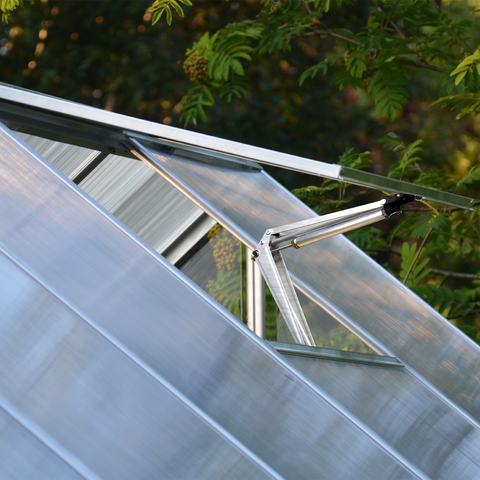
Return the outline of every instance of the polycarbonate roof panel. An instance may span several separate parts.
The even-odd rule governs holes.
[[[90,195],[160,253],[170,246],[187,228],[200,218],[202,211],[143,163],[132,159],[115,155],[108,155],[95,170],[80,183],[81,187]],[[23,133],[17,133],[23,140],[64,174],[72,180],[101,152]],[[190,233],[188,246],[191,246],[202,237],[215,222],[211,220]],[[178,257],[178,253],[172,257],[173,261]]]
[[[480,430],[476,428],[462,416],[412,377],[407,370],[399,368],[384,368],[335,362],[290,355],[286,355],[287,359],[336,399],[358,418],[384,439],[430,478],[450,480],[475,478],[479,475],[480,461],[478,454],[480,448]]]
[[[40,155],[46,159],[62,172],[66,176],[71,179],[75,178],[100,152],[99,151],[47,139],[25,133],[17,132],[15,133],[28,144]]]
[[[0,320],[10,324],[1,335],[10,382],[0,381],[6,392],[31,418],[59,436],[66,444],[86,452],[82,459],[90,459],[89,466],[99,468],[118,458],[120,465],[110,467],[118,472],[126,462],[120,459],[122,439],[127,447],[138,440],[134,465],[145,459],[140,471],[147,472],[161,453],[155,446],[161,437],[162,420],[178,454],[166,468],[189,459],[189,452],[181,449],[184,439],[188,446],[203,440],[208,451],[208,443],[175,399],[183,398],[211,428],[225,437],[259,468],[290,478],[423,478],[422,474],[274,351],[123,226],[73,184],[65,179],[4,130],[0,138],[0,247],[39,284],[37,290],[24,277],[4,283],[9,318],[0,316]],[[209,473],[216,469],[219,478],[225,478],[225,461],[229,468],[231,458],[212,453]],[[171,427],[182,417],[191,429],[179,424],[179,438]],[[89,432],[109,441],[92,442]],[[141,477],[126,469],[124,478]],[[10,370],[19,371],[18,386]],[[45,286],[51,293],[45,297],[39,294]],[[77,313],[63,313],[65,304]],[[39,361],[28,363],[35,354]],[[28,316],[29,308],[38,314]],[[83,416],[75,418],[76,408]],[[39,336],[43,341],[34,349]],[[53,392],[62,392],[58,400]],[[179,471],[190,466],[178,465]]]
[[[287,268],[302,280],[326,297],[406,364],[410,365],[476,418],[480,421],[480,348],[456,328],[343,236],[336,236],[298,250],[291,249],[283,252]],[[259,172],[229,168],[225,166],[196,162],[158,152],[155,157],[194,189],[195,193],[206,199],[230,219],[244,238],[260,240],[266,229],[313,217],[316,214],[263,171]]]
[[[86,478],[122,479],[145,478],[272,478],[264,471],[203,419],[173,392],[99,332],[94,329],[16,264],[0,252],[0,405],[5,401],[15,406],[19,416],[36,425],[46,438],[51,438],[80,465],[79,470]],[[42,470],[41,477],[48,478]]]
[[[50,480],[80,480],[84,478],[26,428],[13,417],[0,408],[0,449],[2,456],[0,463],[0,478],[4,479],[13,480],[38,479],[41,471],[41,477]]]
[[[123,223],[138,235],[157,251],[161,253],[193,223],[202,215],[202,210],[178,191],[146,165],[140,161],[114,155],[109,155],[89,176],[80,183],[81,188]],[[197,232],[197,237],[201,238],[215,222],[211,221],[202,231]]]

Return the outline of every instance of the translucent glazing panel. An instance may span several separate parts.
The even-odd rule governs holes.
[[[245,312],[246,293],[245,262],[250,261],[242,244],[226,230],[217,224],[186,256],[177,263],[180,270],[245,324],[247,320]],[[372,349],[297,289],[297,293],[317,346],[327,348],[365,353],[375,353]],[[293,338],[273,298],[267,288],[265,305],[266,339],[294,343]]]
[[[203,214],[199,208],[146,165],[139,161],[110,154],[98,167],[79,184],[82,189],[139,236],[160,254],[167,248],[193,223]],[[212,222],[198,231],[193,233],[199,240],[211,226]]]
[[[183,275],[149,249],[140,245],[132,235],[98,208],[95,203],[50,170],[49,166],[26,150],[11,137],[4,133],[0,137],[0,244],[70,305],[77,305],[95,328],[107,333],[135,357],[137,367],[141,362],[147,366],[150,386],[154,375],[161,377],[242,443],[255,455],[285,478],[343,479],[348,478],[418,478],[411,468],[379,439],[375,438],[333,400],[282,359],[270,348],[221,310]],[[137,402],[138,384],[126,384],[126,361],[113,352],[108,363],[104,333],[92,341],[93,328],[72,329],[70,336],[67,325],[61,321],[56,325],[72,342],[72,352],[77,352],[90,363],[94,348],[109,378],[118,379],[120,388],[107,389],[105,396],[123,401],[130,399],[129,408],[133,415],[131,426],[122,438],[132,440],[132,429],[140,428],[137,418],[145,412],[145,404]],[[152,429],[151,417],[143,426],[152,432],[153,443],[147,439],[133,456],[144,472],[147,465],[141,458],[165,454],[166,450],[155,446],[164,433],[162,424]],[[99,448],[109,444],[93,440],[90,434],[79,438],[74,428],[65,439],[92,450],[97,462],[112,458],[110,454],[102,455]],[[57,354],[46,357],[43,368],[55,365],[62,373],[79,372],[79,357],[71,356],[65,361]],[[42,376],[45,422],[57,412],[50,401],[61,401],[56,391]],[[97,380],[88,388],[84,382],[75,383],[99,408],[97,392],[106,388],[105,381],[93,368],[90,372]],[[129,449],[119,452],[119,463],[112,462],[116,471],[104,478],[138,478],[142,476],[121,468]],[[199,460],[211,458],[204,452],[213,444],[212,458],[219,455],[215,445],[200,432],[189,429],[186,438],[206,444]],[[130,417],[108,403],[104,409],[114,431]],[[0,352],[8,361],[7,374],[29,360],[13,345],[11,359],[3,348]],[[71,400],[65,402],[65,420],[83,429],[83,424],[71,409],[78,397],[74,387]],[[157,415],[164,398],[147,392],[144,399],[153,415]],[[27,323],[25,329],[31,342],[38,342],[38,335],[47,335],[42,322],[34,332]],[[182,452],[169,459],[189,468],[191,454]],[[8,302],[12,302],[10,274],[1,292]],[[61,334],[50,337],[61,350],[70,351],[70,345],[63,343]],[[24,301],[25,292],[20,289],[17,296],[19,307],[36,308]],[[175,436],[167,435],[166,449],[176,446]],[[38,375],[32,375],[33,388],[40,394]],[[210,474],[209,478],[231,478],[228,473]],[[45,309],[45,322],[54,322],[54,316]],[[16,387],[14,380],[11,385],[0,374],[0,379],[7,388]],[[164,478],[189,478],[176,472]],[[100,426],[94,418],[89,425],[95,430]],[[0,341],[9,341],[9,335],[1,334]],[[35,409],[38,404],[35,399],[30,405]],[[28,319],[22,314],[18,318],[24,322]],[[139,369],[130,363],[130,371]],[[166,421],[172,415],[165,410]],[[243,471],[243,479],[252,475]],[[190,478],[199,478],[191,471]],[[149,471],[143,477],[152,478]]]
[[[75,178],[100,152],[99,151],[55,141],[24,133],[16,132],[16,134],[38,153],[42,156],[62,172],[66,176],[71,179]]]
[[[85,478],[60,458],[58,454],[45,445],[42,441],[0,407],[0,449],[2,457],[0,464],[0,478],[11,480],[38,479],[41,471],[41,478],[51,480],[85,480]]]
[[[244,478],[272,478],[213,425],[195,411],[162,379],[145,370],[142,364],[120,345],[90,326],[89,319],[75,314],[56,297],[0,252],[0,406],[5,401],[17,407],[18,415],[28,419],[41,432],[86,467],[81,472],[84,478],[112,479],[163,478],[179,479]],[[52,478],[43,472],[32,478]],[[188,461],[175,460],[188,457]]]
[[[297,289],[295,289],[304,313],[317,347],[321,347],[326,348],[345,351],[374,354],[376,352],[371,348],[348,329],[339,323],[333,318],[323,309]],[[277,323],[276,340],[282,342],[294,343],[293,338],[278,308],[276,308],[277,318]]]
[[[227,230],[216,224],[198,244],[182,259],[177,264],[180,270],[240,320],[246,323],[245,304],[246,295],[245,288],[245,250],[240,242],[233,237]]]
[[[480,447],[480,430],[476,428],[459,412],[441,400],[438,395],[421,384],[406,369],[386,368],[349,364],[289,355],[285,357],[333,397],[339,399],[345,407],[410,461],[430,478],[445,479],[476,478],[480,472],[480,460],[478,454]]]
[[[288,269],[329,300],[367,332],[377,339],[405,363],[412,366],[476,418],[480,421],[480,348],[376,263],[343,236],[336,236],[296,251],[286,250],[283,255]],[[256,243],[268,228],[312,217],[314,213],[264,172],[256,172],[191,161],[178,157],[157,153],[156,158],[220,210]]]

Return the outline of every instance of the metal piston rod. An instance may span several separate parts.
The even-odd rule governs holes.
[[[315,343],[304,315],[289,274],[282,256],[281,250],[292,247],[296,249],[335,235],[368,225],[400,213],[402,205],[412,202],[418,197],[402,194],[397,194],[389,196],[383,196],[382,200],[358,207],[274,228],[267,230],[252,255],[252,260],[257,262],[275,300],[296,343],[315,347]]]

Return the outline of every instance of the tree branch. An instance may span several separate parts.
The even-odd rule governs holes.
[[[453,272],[439,269],[431,268],[431,273],[442,275],[446,277],[450,277],[467,279],[476,280],[480,280],[480,275],[458,272]]]
[[[439,5],[437,4],[435,0],[432,0],[432,2],[434,6],[441,15],[442,11]]]
[[[397,251],[390,248],[371,248],[369,249],[365,249],[365,252],[379,252],[390,253],[394,254],[398,256],[401,256],[401,253]]]
[[[427,212],[431,211],[431,209],[422,207],[405,206],[404,213],[413,212]],[[447,208],[443,210],[443,212],[448,213],[452,213],[457,211],[461,211],[465,210],[461,207],[450,207],[452,208]],[[472,206],[476,206],[480,205],[480,201],[475,201]]]
[[[418,63],[408,60],[404,60],[400,59],[399,61],[402,63],[405,63],[418,68],[422,68],[432,70],[441,73],[445,72],[445,70],[441,68],[429,64],[424,60],[423,59],[422,63]]]
[[[391,21],[393,14],[397,7],[399,3],[399,0],[397,0],[395,4],[388,17],[384,27],[383,28],[385,29]],[[400,33],[405,40],[404,34],[399,31],[398,27],[396,29],[396,27],[392,22],[392,24],[397,32],[397,33],[400,32]],[[377,7],[378,9],[378,6]]]
[[[458,318],[464,317],[467,315],[473,314],[477,314],[480,313],[480,309],[475,309],[477,310],[472,310],[465,315],[461,314],[457,314],[450,317],[447,317],[448,320],[450,320]]]
[[[476,51],[475,50],[471,44],[460,34],[459,33],[459,37],[472,52]],[[434,6],[441,15],[443,12],[440,6],[440,5],[437,4],[436,0],[432,0],[432,2]]]
[[[354,40],[344,36],[335,33],[330,30],[324,23],[319,21],[319,25],[320,24],[326,29],[322,31],[318,30],[315,31],[315,32],[323,35],[327,35],[347,42],[356,45],[357,47],[360,43]]]
[[[310,14],[312,13],[311,9],[307,1],[302,1],[302,4],[305,10]]]
[[[479,234],[479,230],[476,227],[472,220],[466,215],[464,211],[461,211],[462,216],[465,218],[472,228],[477,234]]]
[[[425,244],[430,235],[434,228],[430,228],[422,242],[408,270],[403,281],[404,286],[405,285],[411,272],[412,271],[415,264],[418,259]]]

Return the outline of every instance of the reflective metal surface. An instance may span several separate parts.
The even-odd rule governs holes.
[[[45,429],[58,438],[94,471],[101,471],[104,478],[128,478],[157,477],[190,478],[230,478],[230,473],[245,478],[268,475],[295,478],[427,478],[412,464],[292,366],[139,239],[132,235],[70,182],[66,182],[5,130],[0,139],[0,246],[36,279],[37,290],[22,279],[9,280],[19,269],[11,269],[4,280],[6,315],[0,316],[6,370],[1,382],[3,394]]]
[[[103,142],[110,145],[121,146],[122,140],[133,134],[140,138],[151,137],[150,141],[169,146],[173,144],[175,149],[181,148],[201,153],[204,157],[213,156],[241,162],[252,160],[260,163],[334,179],[338,179],[342,177],[345,181],[383,189],[382,179],[378,184],[377,176],[369,173],[365,179],[360,179],[354,171],[338,165],[322,162],[213,137],[186,130],[137,119],[41,94],[5,84],[0,84],[0,111],[7,119],[12,110],[12,105],[19,107],[15,113],[18,121],[22,121],[21,110],[28,106],[24,121],[36,123],[44,128],[56,129],[63,128],[62,119],[67,131],[75,136],[77,130],[80,137]],[[439,195],[435,191],[404,182],[400,182],[402,188],[386,188],[394,193],[409,191],[415,195],[423,195],[427,198],[465,208],[470,208],[473,200],[444,192]],[[391,179],[383,179],[387,182]],[[79,121],[80,125],[75,126]]]
[[[425,199],[443,204],[472,210],[474,200],[470,198],[430,188],[417,185],[402,181],[347,167],[342,167],[340,173],[339,178],[347,182],[369,187],[394,193],[400,192],[422,197]]]
[[[386,368],[323,360],[287,354],[286,358],[306,374],[391,445],[432,479],[471,479],[479,477],[480,460],[478,453],[480,446],[480,430],[474,427],[454,410],[449,407],[402,368]]]
[[[332,178],[338,178],[340,166],[308,159],[210,136],[194,132],[121,115],[116,113],[68,101],[4,84],[0,84],[0,99],[19,106],[24,106],[55,114],[56,117],[63,117],[68,120],[80,120],[84,125],[84,130],[91,128],[93,137],[96,125],[107,125],[114,135],[122,134],[126,131],[148,135],[169,141],[178,142],[192,147],[206,149],[206,155],[216,152],[241,159],[248,159],[268,164],[316,174]],[[36,111],[31,111],[31,116],[35,116]],[[44,117],[39,121],[45,121]]]
[[[295,252],[286,250],[284,256],[294,280],[298,278],[312,290],[316,290],[344,314],[343,321],[348,326],[349,321],[357,334],[374,348],[383,347],[383,352],[397,357],[427,379],[448,397],[475,418],[480,421],[480,347],[472,341],[344,237],[336,236]],[[264,172],[246,172],[213,165],[207,166],[180,158],[158,153],[156,158],[187,184],[194,185],[191,196],[199,195],[228,219],[231,231],[237,228],[239,236],[253,249],[267,228],[309,218],[315,215],[311,210],[287,191]]]
[[[266,329],[265,306],[265,284],[258,266],[250,258],[252,252],[248,250],[246,257],[246,283],[247,305],[247,324],[248,328],[257,334],[260,338],[265,339]]]
[[[272,253],[270,250],[268,235],[264,235],[255,252],[255,261],[259,266],[264,278],[289,329],[295,343],[305,345],[315,346],[315,341],[312,335],[285,264],[284,260],[280,251]]]
[[[292,247],[297,249],[330,237],[342,233],[385,219],[386,215],[384,208],[386,200],[382,199],[381,201],[348,210],[290,224],[267,229],[252,255],[252,260],[257,263],[261,269],[264,278],[281,312],[296,343],[314,347],[316,344],[304,315],[282,255],[280,251]]]

